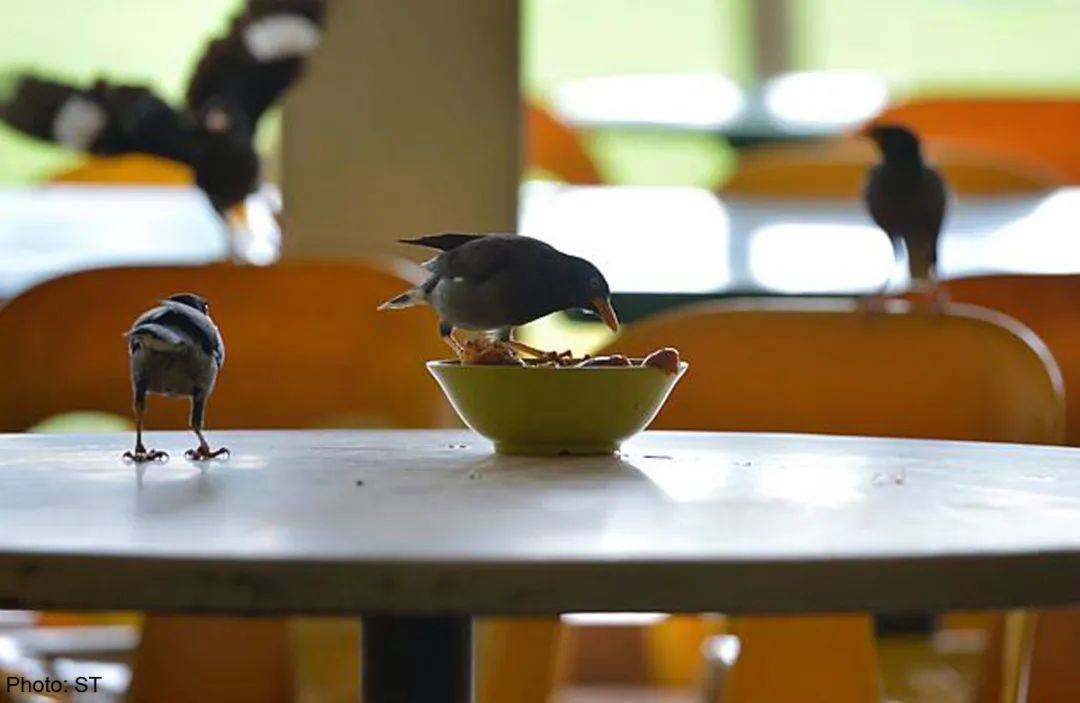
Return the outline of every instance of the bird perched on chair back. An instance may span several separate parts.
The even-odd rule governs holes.
[[[397,309],[423,304],[431,305],[439,317],[439,334],[457,351],[461,350],[452,335],[454,328],[488,331],[505,329],[524,324],[558,310],[582,308],[595,311],[613,331],[618,327],[617,318],[610,304],[610,291],[606,279],[593,264],[581,258],[565,254],[539,240],[519,235],[438,234],[400,241],[439,250],[440,254],[423,264],[430,275],[423,283],[382,304],[379,309]]]
[[[137,462],[168,458],[165,452],[145,448],[141,438],[147,393],[191,398],[190,424],[199,441],[198,446],[185,454],[188,458],[198,460],[209,459],[228,452],[225,448],[211,450],[202,433],[206,401],[212,391],[225,358],[224,342],[218,329],[209,316],[209,303],[203,298],[190,292],[169,296],[158,306],[139,316],[126,336],[128,340],[137,432],[135,449],[123,456]]]
[[[918,288],[928,289],[938,307],[944,301],[937,282],[938,242],[946,208],[947,194],[943,179],[935,169],[924,162],[918,137],[911,130],[895,125],[874,124],[863,132],[876,142],[883,160],[870,169],[865,185],[864,198],[874,222],[886,232],[898,256],[901,242],[906,250],[912,283]]]
[[[209,43],[190,80],[184,107],[173,108],[144,86],[122,85],[99,79],[89,87],[77,87],[31,75],[20,75],[11,93],[0,100],[0,119],[25,134],[72,149],[102,155],[141,152],[181,162],[193,168],[196,183],[228,228],[230,253],[234,253],[236,230],[243,226],[238,206],[259,187],[259,161],[252,141],[259,118],[300,75],[304,61],[320,42],[325,0],[250,0],[245,10],[234,18],[227,34]]]

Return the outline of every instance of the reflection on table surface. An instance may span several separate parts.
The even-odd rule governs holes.
[[[680,187],[571,186],[535,181],[522,185],[519,231],[591,259],[605,272],[615,292],[708,294],[730,292],[837,294],[864,293],[877,289],[893,270],[891,247],[857,200],[804,200],[720,197],[705,189]],[[86,268],[132,264],[198,264],[222,259],[226,255],[221,227],[199,193],[193,189],[51,186],[0,190],[0,299],[9,298],[41,280]],[[1045,194],[954,199],[946,220],[940,268],[945,278],[989,272],[1056,273],[1080,272],[1080,188],[1062,188]],[[267,263],[277,257],[277,241],[266,241],[263,254]],[[895,271],[894,287],[906,284],[906,273]]]

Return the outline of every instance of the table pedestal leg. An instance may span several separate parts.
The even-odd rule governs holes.
[[[373,616],[363,618],[362,661],[361,676],[364,703],[473,703],[472,644],[472,623],[468,617]]]

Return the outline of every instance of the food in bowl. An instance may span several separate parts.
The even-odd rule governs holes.
[[[523,365],[524,363],[521,358],[510,344],[501,341],[484,338],[466,340],[461,344],[458,353],[460,363],[475,365]]]
[[[578,368],[582,368],[606,366],[620,366],[624,367],[634,365],[628,358],[621,354],[614,354],[605,356],[587,357],[575,365]]]
[[[545,353],[516,342],[506,342],[485,337],[460,341],[459,362],[464,365],[483,365],[526,366],[534,368],[578,368],[646,366],[656,368],[670,375],[679,374],[681,360],[679,353],[674,347],[665,347],[652,352],[637,363],[622,354],[595,356],[586,355],[582,358],[574,358],[570,352],[554,353]],[[522,350],[534,357],[526,360],[521,355]]]
[[[670,375],[674,375],[678,373],[680,365],[680,356],[678,351],[671,347],[666,347],[650,353],[643,361],[641,365],[657,368]]]

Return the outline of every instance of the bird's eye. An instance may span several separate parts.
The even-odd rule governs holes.
[[[599,290],[602,286],[601,281],[599,277],[592,277],[589,282],[590,288]]]

